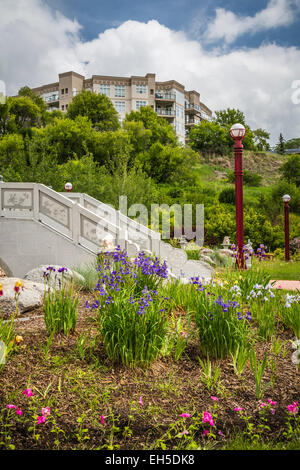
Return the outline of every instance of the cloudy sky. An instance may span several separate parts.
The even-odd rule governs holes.
[[[5,82],[8,95],[15,94],[22,85],[34,87],[56,81],[59,73],[72,70],[89,77],[93,74],[114,75],[144,75],[149,72],[156,73],[158,80],[174,79],[184,84],[187,89],[195,89],[200,92],[202,101],[214,111],[228,107],[238,108],[245,113],[248,124],[253,128],[263,128],[271,132],[271,145],[277,143],[280,131],[288,139],[300,136],[300,0],[80,0],[0,0],[0,79]]]

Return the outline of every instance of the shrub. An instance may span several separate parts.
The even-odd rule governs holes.
[[[235,204],[235,190],[233,187],[229,187],[222,190],[219,195],[219,201],[220,203]]]

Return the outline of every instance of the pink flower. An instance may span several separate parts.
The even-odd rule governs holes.
[[[220,436],[224,436],[223,432],[220,430],[219,429],[218,433]]]
[[[219,401],[219,399],[217,397],[213,396],[211,396],[211,399],[214,401]]]
[[[15,409],[16,407],[16,406],[12,404],[8,404],[7,407],[9,409]]]
[[[21,409],[17,407],[16,411],[16,415],[17,414],[20,416],[23,414]]]
[[[34,395],[31,388],[27,388],[29,389],[26,389],[21,393],[24,394],[28,397],[30,397]]]
[[[43,414],[42,416],[38,416],[37,419],[38,424],[44,423],[46,420],[46,418]]]
[[[204,411],[202,421],[203,423],[210,422],[208,423],[212,426],[214,426],[214,421],[211,414],[208,412]]]
[[[140,405],[143,406],[143,402],[142,395],[139,399]]]
[[[233,410],[237,411],[241,411],[244,409],[241,407],[237,407]]]
[[[277,402],[276,401],[272,401],[269,397],[268,402],[268,403],[272,405],[272,406],[276,406],[277,404]]]
[[[209,432],[208,430],[204,430],[203,434],[202,435],[202,436],[206,436]]]
[[[269,405],[268,404],[264,403],[262,403],[261,402],[260,407],[264,407]]]
[[[189,433],[189,431],[185,430],[180,433],[182,435],[188,435]]]
[[[50,415],[50,408],[48,407],[44,407],[46,408],[42,408],[42,415],[45,416]]]
[[[192,415],[185,413],[184,413],[179,416],[186,418],[188,418]]]
[[[102,414],[100,418],[101,419],[101,423],[103,426],[104,422],[104,417]]]
[[[187,332],[186,331],[183,331],[179,334],[182,334],[180,335],[186,338],[187,338]]]
[[[287,406],[289,413],[292,414],[296,415],[296,414],[298,411],[298,406],[297,408],[298,402],[294,402],[294,403]]]
[[[275,412],[275,409],[271,409],[270,411],[272,415],[273,414],[274,416]]]

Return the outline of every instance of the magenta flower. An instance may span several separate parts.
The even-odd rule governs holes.
[[[202,435],[202,436],[206,436],[209,432],[208,430],[204,430],[203,434]]]
[[[220,436],[224,436],[223,432],[220,430],[219,429],[218,433]]]
[[[46,420],[46,416],[42,415],[43,416],[38,416],[37,419],[37,423],[40,424],[45,422]]]
[[[208,412],[204,411],[202,421],[204,423],[208,422],[211,426],[214,426],[214,421],[211,414]]]
[[[185,413],[184,413],[180,415],[180,416],[184,418],[188,418],[192,415]]]
[[[273,414],[275,414],[275,409],[270,409],[271,414],[275,415]]]
[[[16,415],[17,413],[20,417],[23,413],[21,409],[17,407],[16,411]]]
[[[143,403],[142,395],[139,399],[140,405],[143,407],[144,404]]]
[[[12,404],[8,404],[7,407],[9,409],[15,409],[16,407],[16,406]]]
[[[272,406],[276,406],[277,404],[277,402],[276,401],[272,401],[269,397],[268,402],[268,403],[272,405]]]
[[[211,399],[214,401],[219,401],[219,399],[217,397],[213,396],[211,396]]]
[[[269,405],[263,402],[260,404],[260,407],[265,407]]]
[[[104,423],[104,417],[102,414],[100,418],[101,418],[101,425],[105,424]]]
[[[30,397],[34,395],[31,388],[27,388],[29,389],[26,389],[21,393],[24,394],[28,397]]]
[[[294,402],[294,403],[287,406],[289,413],[292,414],[296,415],[296,414],[298,411],[298,402]]]
[[[237,407],[233,410],[237,411],[241,411],[244,409],[241,407]]]
[[[50,415],[50,408],[48,407],[44,407],[46,408],[42,408],[42,415],[45,416]]]

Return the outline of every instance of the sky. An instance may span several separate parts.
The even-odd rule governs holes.
[[[281,132],[286,140],[300,136],[300,0],[110,0],[0,0],[0,81],[4,82],[8,96],[16,93],[20,87],[26,85],[33,87],[57,81],[59,73],[72,70],[89,77],[94,74],[128,76],[155,73],[158,81],[174,79],[185,85],[185,89],[195,89],[200,93],[202,101],[213,111],[228,108],[237,108],[244,112],[247,124],[253,129],[262,128],[270,132],[270,144],[275,146]]]

